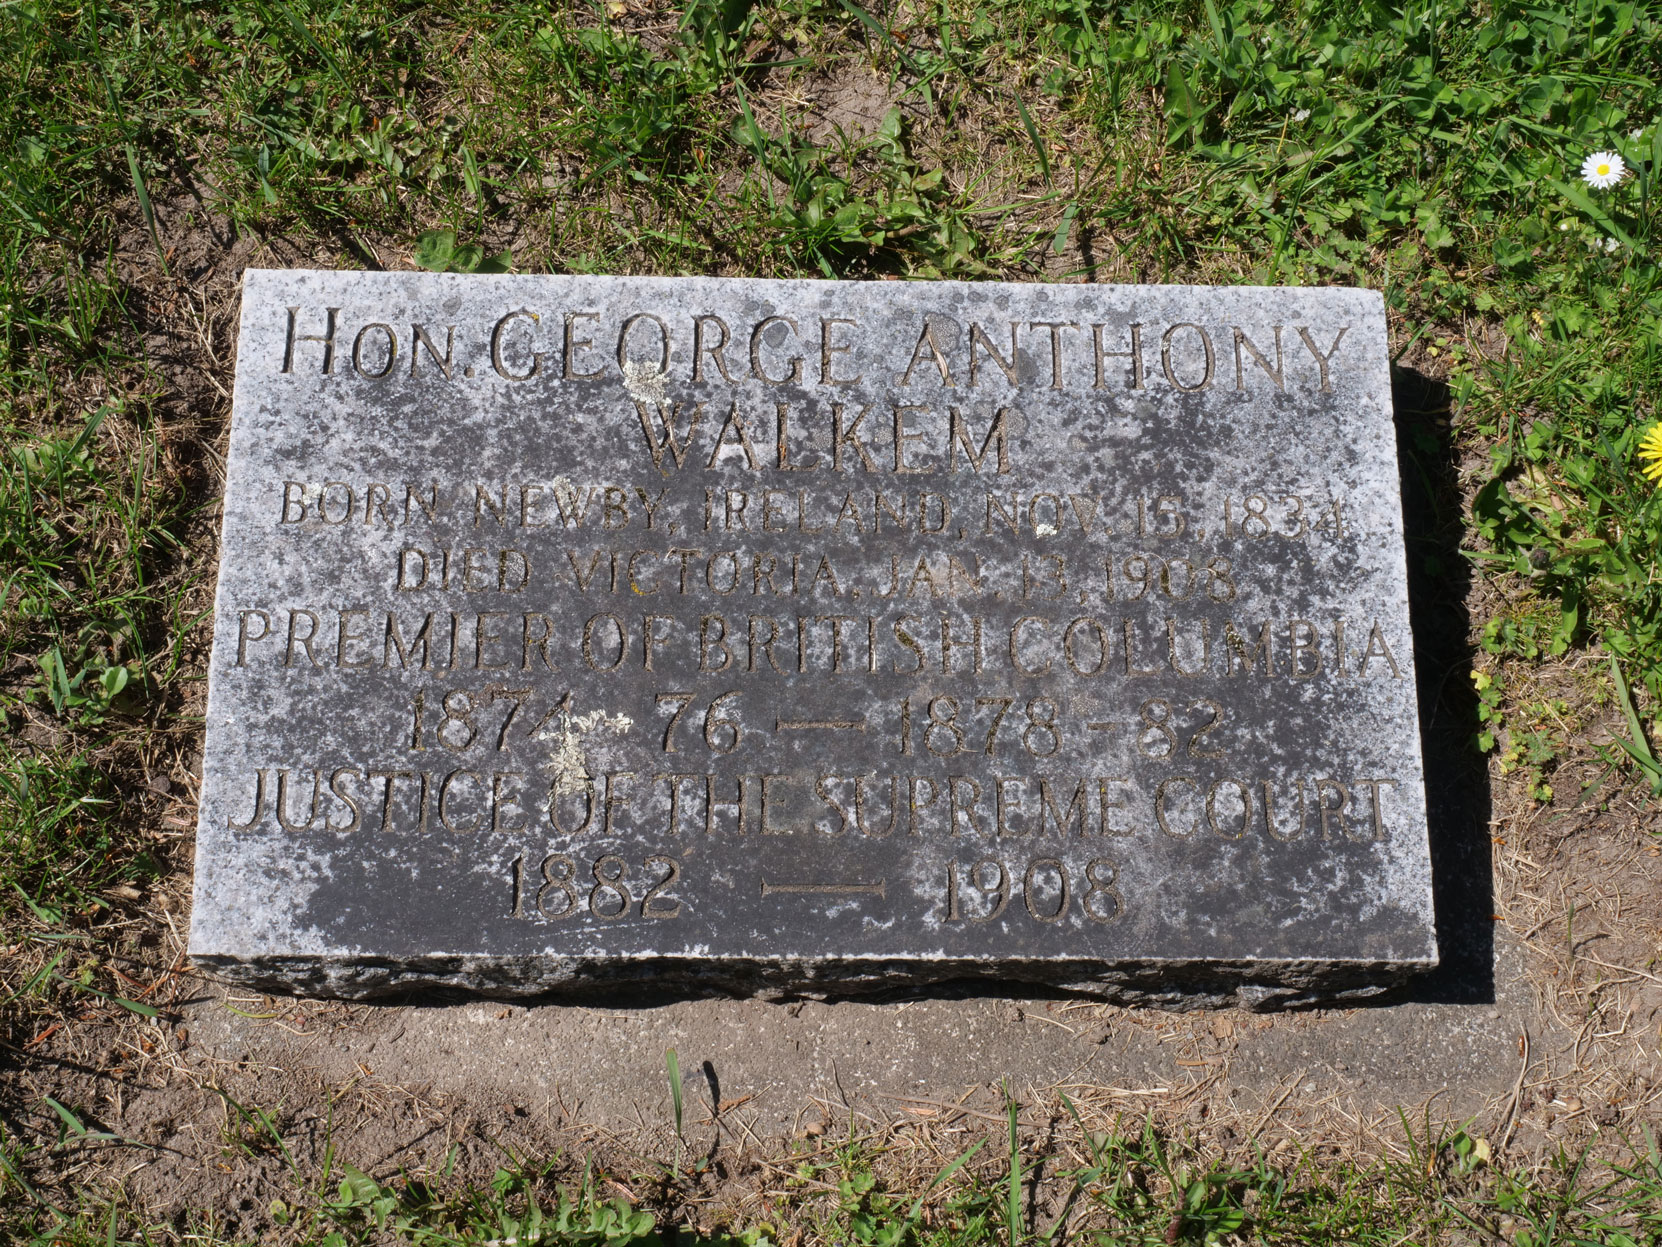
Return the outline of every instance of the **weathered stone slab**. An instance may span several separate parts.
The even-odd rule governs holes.
[[[1138,1000],[1263,1002],[1368,992],[1435,963],[1427,833],[1382,300],[1370,291],[249,272],[245,284],[213,651],[191,950],[200,965],[261,986],[354,996],[434,983],[512,994],[638,981],[827,990],[983,975],[1042,981]]]

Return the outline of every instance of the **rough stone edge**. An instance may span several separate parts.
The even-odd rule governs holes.
[[[1022,986],[1062,991],[1113,1003],[1176,1010],[1237,1007],[1254,1011],[1271,1011],[1322,1004],[1353,1004],[1384,993],[1437,966],[1437,957],[1391,961],[1277,960],[1163,960],[1133,961],[1002,959],[995,963],[973,959],[703,959],[692,957],[594,958],[548,956],[507,957],[476,955],[376,956],[255,956],[196,954],[192,959],[199,969],[224,981],[272,993],[366,1001],[403,999],[429,994],[572,1001],[634,989],[684,996],[841,997],[969,982],[998,995],[1018,994]]]

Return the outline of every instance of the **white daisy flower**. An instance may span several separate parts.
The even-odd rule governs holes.
[[[1625,172],[1625,163],[1617,153],[1610,151],[1600,151],[1592,154],[1584,161],[1580,171],[1582,179],[1591,187],[1599,189],[1606,189],[1619,183]]]

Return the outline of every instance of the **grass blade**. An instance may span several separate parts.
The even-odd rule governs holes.
[[[62,1215],[41,1196],[26,1179],[7,1152],[4,1133],[0,1131],[0,1169],[15,1182],[24,1193],[37,1204],[50,1210],[62,1222]]]
[[[1022,1174],[1018,1132],[1018,1119],[1019,1107],[1013,1099],[1008,1099],[1008,1088],[1006,1087],[1008,1122],[1008,1144],[1009,1156],[1007,1200],[1008,1247],[1018,1247],[1022,1237],[1020,1211]]]
[[[1092,1157],[1092,1164],[1100,1169],[1102,1163],[1102,1151],[1095,1137],[1086,1127],[1076,1107],[1066,1093],[1062,1091],[1060,1095],[1065,1108],[1080,1130]]]
[[[1051,183],[1051,172],[1047,148],[1024,102],[1018,92],[1013,97],[1021,120],[1037,155],[1044,180],[1048,187]]]
[[[754,0],[722,0],[720,7],[720,26],[722,34],[730,37],[735,35],[745,23],[754,5]]]
[[[250,1110],[220,1088],[210,1085],[208,1089],[214,1092],[250,1126],[265,1133],[270,1136],[289,1167],[291,1174],[298,1176],[299,1172],[295,1159],[267,1113],[260,1110]]]
[[[74,1134],[81,1137],[86,1137],[89,1133],[86,1127],[73,1112],[51,1096],[43,1096],[44,1103],[51,1107],[69,1130]]]
[[[1051,248],[1053,255],[1062,255],[1067,246],[1071,230],[1079,211],[1079,202],[1072,202],[1066,207],[1061,215],[1058,225],[1052,240]]]
[[[1650,775],[1653,791],[1662,796],[1662,763],[1658,762],[1650,746],[1633,704],[1628,686],[1615,655],[1611,654],[1610,660],[1612,676],[1632,741],[1618,738],[1617,743]]]
[[[960,1155],[941,1170],[937,1174],[910,1207],[907,1218],[907,1224],[915,1224],[919,1219],[927,1195],[976,1154],[985,1143],[984,1138]]]
[[[52,977],[58,981],[77,990],[94,995],[146,1018],[156,1018],[159,1012],[152,1006],[123,998],[90,986],[69,979],[55,972]]]
[[[170,272],[159,237],[154,210],[139,166],[136,148],[129,137],[123,143],[134,193],[164,273]],[[97,66],[111,111],[124,135],[130,134],[129,121],[117,95],[107,67],[100,56]]]
[[[754,153],[757,163],[764,170],[763,182],[767,192],[770,212],[776,212],[777,208],[772,179],[766,175],[771,171],[766,148],[767,137],[760,128],[751,109],[747,95],[741,84],[734,80],[734,88],[740,105],[741,122],[738,128],[740,141]]]
[[[666,1061],[673,1107],[675,1131],[678,1139],[682,1138],[683,1116],[683,1097],[682,1082],[677,1053],[674,1048],[666,1049]]]
[[[865,9],[851,0],[837,0],[840,6],[878,36],[880,42],[908,72],[918,74],[922,72],[912,57],[896,43],[888,27],[878,21]]]
[[[1553,180],[1550,184],[1608,235],[1614,237],[1629,248],[1642,252],[1643,248],[1606,212],[1602,209],[1579,187],[1571,183]]]
[[[131,142],[124,144],[130,176],[137,201],[164,270],[167,270],[166,258],[160,241],[154,212],[138,162],[136,150]]]
[[[107,403],[102,405],[90,416],[86,425],[70,448],[67,457],[71,460],[76,459],[105,419],[115,408],[115,404]],[[147,199],[140,201],[147,203]]]
[[[49,927],[56,926],[62,922],[63,915],[59,910],[41,905],[28,895],[17,881],[11,880],[12,886],[27,907],[41,923]],[[0,791],[5,791],[6,795],[16,800],[17,794],[9,789],[8,785],[0,782]]]

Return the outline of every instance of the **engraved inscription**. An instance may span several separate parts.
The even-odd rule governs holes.
[[[819,283],[254,272],[245,293],[210,693],[195,949],[288,970],[322,947],[376,961],[352,981],[472,975],[684,975],[729,959],[757,977],[977,973],[1004,962],[1059,983],[1069,962],[1146,968],[1228,962],[1225,978],[1316,982],[1311,966],[1390,966],[1431,956],[1424,804],[1382,304],[1365,291],[933,283]]]
[[[511,896],[511,917],[553,922],[587,913],[607,922],[630,918],[671,919],[682,916],[683,902],[671,892],[681,879],[681,863],[675,858],[660,854],[648,855],[640,865],[635,886],[646,888],[638,897],[630,890],[633,865],[618,854],[606,853],[594,857],[589,867],[589,879],[581,878],[578,859],[565,852],[550,852],[539,861],[534,878],[527,879],[525,855],[517,855],[510,864]]]

